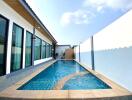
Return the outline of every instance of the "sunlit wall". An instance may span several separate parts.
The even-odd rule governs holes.
[[[108,26],[107,25],[104,29],[97,33],[93,36],[94,40],[94,52],[95,70],[99,72],[107,77],[112,80],[124,87],[131,91],[132,91],[132,77],[131,79],[132,73],[132,10],[130,10],[124,15]],[[87,65],[91,68],[91,46],[90,39],[87,39],[86,41],[80,44],[80,56],[81,62]],[[78,49],[78,47],[74,50],[76,51],[76,55],[78,55],[78,53],[76,49]],[[77,57],[76,59],[78,60],[78,56],[75,57]]]

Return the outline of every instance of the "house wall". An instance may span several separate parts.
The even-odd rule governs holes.
[[[47,36],[45,36],[37,30],[35,30],[35,35],[48,43],[52,45],[52,42],[47,38],[45,37]],[[34,65],[36,65],[43,62],[47,61],[52,59],[52,57],[48,57],[50,58],[41,59],[34,61]]]
[[[11,52],[12,34],[13,23],[15,23],[22,27],[23,29],[24,27],[24,38],[23,42],[24,40],[23,47],[24,47],[23,50],[23,62],[22,66],[23,64],[22,68],[25,68],[25,46],[26,34],[26,30],[32,33],[33,33],[33,29],[34,27],[26,20],[20,15],[9,6],[2,0],[0,0],[0,14],[8,19],[9,19],[9,25],[8,36],[7,51],[6,67],[6,74],[9,74],[10,72],[10,64],[11,58],[10,60],[11,56]],[[35,33],[38,37],[47,42],[51,44],[53,43],[41,33],[36,29],[35,31],[37,32]],[[35,65],[51,59],[53,58],[51,56],[50,58],[42,59],[39,60],[34,62],[35,64]]]
[[[99,72],[115,82],[131,91],[132,91],[132,77],[131,79],[132,73],[132,27],[131,29],[132,23],[132,9],[125,14],[114,22],[99,32],[94,35],[93,34],[94,44],[94,56],[95,66],[95,70]],[[87,65],[91,68],[91,57],[90,59],[91,50],[87,49],[90,47],[91,43],[88,44],[85,40],[80,46],[80,52],[81,58],[81,62],[86,64]],[[77,50],[74,51],[76,51],[76,55],[79,55],[78,54]],[[89,39],[86,41],[90,41],[90,37]],[[76,59],[78,60],[78,56],[77,57]],[[79,47],[75,48],[78,49],[78,48]],[[86,48],[83,48],[84,47]]]
[[[37,30],[35,30],[35,35],[42,39],[48,43],[52,45],[52,42],[45,36],[40,32]]]

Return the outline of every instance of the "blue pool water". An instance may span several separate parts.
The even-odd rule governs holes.
[[[26,83],[19,88],[17,89],[20,90],[52,90],[59,80],[68,75],[78,72],[86,71],[86,69],[85,69],[77,63],[78,62],[72,61],[59,60],[41,72]],[[73,78],[66,82],[66,83],[63,88],[64,90],[71,89],[84,89],[84,88],[88,89],[92,88],[95,89],[98,87],[95,85],[100,85],[100,88],[108,88],[108,85],[107,85],[103,82],[91,74],[90,73],[91,76],[88,75],[90,74],[87,75],[86,75],[82,77],[78,76]],[[82,86],[84,83],[85,86],[82,87],[80,84],[76,83],[76,81],[77,83],[79,78],[81,80],[78,82],[82,82]],[[94,86],[92,87],[86,85],[88,85],[89,83],[89,81],[92,82],[90,83],[92,85],[93,82]],[[91,80],[88,80],[87,79],[87,78],[89,79]],[[74,84],[75,83],[77,84]]]
[[[66,82],[63,88],[63,90],[79,90],[84,89],[82,90],[89,89],[102,89],[111,88],[109,86],[102,81],[100,80],[90,73],[86,74],[82,76],[77,76],[71,79]]]

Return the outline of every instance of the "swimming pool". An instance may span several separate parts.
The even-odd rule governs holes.
[[[96,77],[90,73],[84,75],[83,76],[79,76],[79,75],[75,77],[72,78],[66,82],[62,89],[65,90],[81,90],[84,89],[82,90],[93,89],[104,89],[108,88],[106,89],[111,88],[109,86],[102,81],[100,80]]]
[[[62,89],[62,90],[66,90],[75,89],[75,90],[80,89],[105,89],[110,88],[109,86],[99,79],[90,73],[87,73],[83,75],[76,74],[76,73],[80,73],[88,71],[75,61],[73,60],[59,60],[41,72],[26,83],[19,88],[17,89],[20,90],[50,90],[54,89],[55,86],[59,81],[68,76],[73,75],[69,80],[67,80]],[[83,83],[78,83],[81,82]]]

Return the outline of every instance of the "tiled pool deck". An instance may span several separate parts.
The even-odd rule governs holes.
[[[104,81],[107,84],[113,88],[111,89],[101,89],[83,90],[57,90],[59,87],[56,86],[54,89],[56,89],[56,90],[17,90],[17,88],[18,88],[24,84],[29,80],[46,68],[55,62],[56,61],[52,61],[49,63],[42,65],[46,67],[41,67],[35,71],[31,74],[26,77],[18,82],[13,84],[13,85],[6,89],[0,92],[0,100],[15,100],[15,99],[19,100],[23,99],[22,100],[28,99],[32,100],[39,99],[79,99],[96,100],[132,100],[132,93],[112,81],[108,79],[102,75],[96,72],[81,64],[83,66],[90,72],[100,79]],[[60,83],[57,84],[63,85],[68,78],[64,78],[66,79],[62,79]],[[72,77],[75,75],[72,75],[68,77]],[[84,74],[83,72],[82,74]]]

